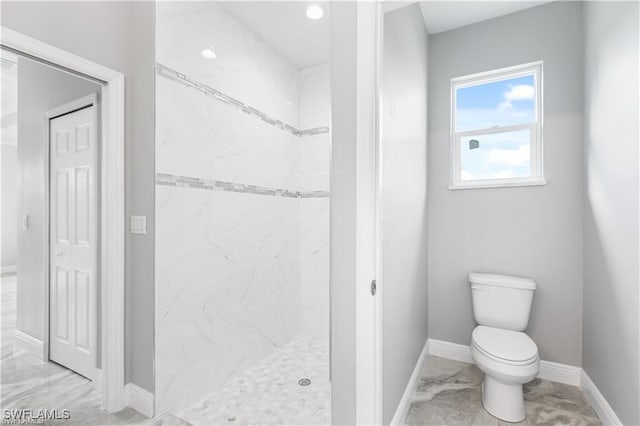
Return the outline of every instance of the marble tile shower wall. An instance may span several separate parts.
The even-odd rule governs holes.
[[[328,339],[329,197],[328,71],[326,66],[300,71],[216,3],[158,2],[156,25],[158,71],[156,86],[156,412],[175,412],[187,408],[218,389],[225,381],[250,367],[301,333]],[[218,57],[213,61],[202,58],[199,51],[206,46],[214,48]]]
[[[298,97],[299,93],[298,85],[299,81],[298,70],[288,61],[216,3],[212,2],[176,2],[158,2],[156,41],[158,62],[192,77],[233,97],[247,103],[271,116],[276,117],[288,123],[299,123]],[[214,49],[217,56],[215,60],[204,59],[199,52],[208,45]]]

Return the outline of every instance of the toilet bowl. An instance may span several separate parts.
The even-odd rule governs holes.
[[[536,344],[524,331],[527,327],[536,285],[531,279],[495,274],[473,273],[468,276],[471,286],[474,317],[479,325],[473,330],[470,348],[472,357],[477,366],[485,374],[482,389],[482,400],[485,410],[498,419],[510,422],[520,422],[526,418],[522,385],[534,379],[539,371],[539,358]]]
[[[526,418],[522,385],[534,379],[539,371],[539,360],[537,346],[525,333],[502,329],[483,326],[477,326],[472,333],[471,356],[478,367],[485,375],[482,390],[482,403],[487,412],[500,419],[510,422],[520,422]]]

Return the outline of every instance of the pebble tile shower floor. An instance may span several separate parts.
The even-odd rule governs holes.
[[[299,425],[325,425],[330,424],[329,346],[313,337],[299,336],[287,344],[275,350],[273,354],[239,375],[231,379],[218,391],[192,407],[175,415],[194,425],[243,425],[266,424]],[[305,378],[311,382],[307,385],[298,384],[301,380],[306,384]]]

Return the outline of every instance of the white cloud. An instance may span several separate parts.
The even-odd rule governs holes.
[[[533,85],[516,85],[510,86],[509,91],[503,93],[503,101],[498,105],[498,109],[502,111],[504,110],[513,108],[512,101],[525,100],[533,100],[535,95],[535,91]]]
[[[506,167],[516,167],[529,164],[530,160],[530,147],[529,143],[524,145],[520,145],[517,150],[503,149],[493,149],[487,153],[487,160],[489,164]]]
[[[469,180],[473,180],[475,179],[472,173],[466,170],[461,170],[461,179],[464,181]]]

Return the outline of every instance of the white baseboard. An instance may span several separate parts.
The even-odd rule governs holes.
[[[546,380],[576,386],[580,386],[582,368],[548,361],[540,360],[540,371],[537,377]],[[429,339],[429,354],[452,360],[468,363],[474,363],[471,355],[469,346],[433,339]]]
[[[413,372],[402,396],[392,420],[391,421],[390,426],[399,426],[405,424],[405,419],[407,415],[416,390],[421,369],[429,352],[429,340],[427,340],[419,357]]]
[[[34,354],[39,358],[42,359],[44,351],[44,345],[43,341],[36,338],[19,330],[14,330],[14,351],[22,351]]]
[[[471,356],[469,345],[463,345],[445,341],[433,339],[428,339],[429,355],[431,355],[461,362],[473,364],[473,360]]]
[[[132,383],[125,384],[125,405],[150,418],[153,417],[154,405],[154,398],[153,394],[138,386]],[[103,379],[103,373],[101,369],[97,369],[95,377],[92,383],[95,389],[102,393]]]
[[[622,425],[622,423],[612,408],[584,370],[581,370],[581,388],[591,403],[594,410],[602,422],[604,426],[615,426]]]
[[[540,379],[576,386],[580,386],[582,369],[579,367],[547,361],[540,360],[540,370],[538,376]]]
[[[9,266],[4,266],[0,267],[0,274],[6,274],[13,273],[17,273],[17,265],[7,265]]]
[[[153,394],[142,388],[132,383],[128,383],[125,387],[125,402],[126,406],[130,407],[142,414],[150,418],[153,417],[154,407],[154,398]]]

